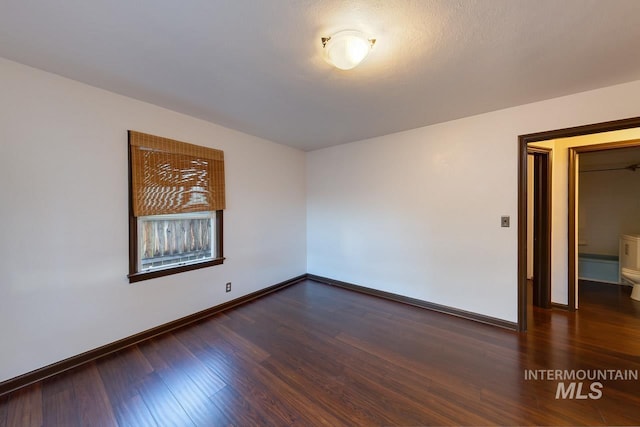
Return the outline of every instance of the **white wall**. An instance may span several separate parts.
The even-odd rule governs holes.
[[[618,170],[584,173],[580,174],[579,208],[580,226],[579,231],[580,253],[612,255],[618,256],[620,235],[640,233],[640,171],[634,172],[627,170]]]
[[[0,58],[0,342],[0,377],[1,381],[224,302],[305,273],[306,269],[306,221],[305,156],[303,152],[11,62]],[[224,216],[224,265],[132,284],[128,284],[127,128],[220,149],[225,151],[227,206]],[[233,293],[224,293],[224,283],[233,282]]]
[[[640,81],[512,108],[312,152],[307,156],[308,190],[307,215],[308,273],[349,282],[510,321],[517,322],[517,195],[518,135],[594,123],[640,115]],[[557,281],[553,289],[553,302],[567,302],[566,256],[557,261],[564,264],[564,281]],[[500,215],[511,215],[511,228],[500,228]],[[564,224],[554,229],[556,233],[563,228],[566,242],[566,195]]]

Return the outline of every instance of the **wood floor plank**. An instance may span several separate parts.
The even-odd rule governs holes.
[[[8,400],[8,395],[3,395],[5,396],[0,396],[0,427],[6,427],[7,423]]]
[[[154,418],[140,395],[137,385],[153,372],[153,368],[142,354],[139,346],[134,346],[124,350],[100,359],[95,362],[101,380],[110,400],[113,412],[119,426],[156,426]]]
[[[242,352],[250,355],[252,359],[259,363],[269,357],[269,353],[254,343],[244,338],[244,337],[223,325],[217,325],[216,329],[222,339],[240,349]]]
[[[140,396],[149,410],[149,412],[155,421],[159,426],[194,426],[195,424],[158,374],[154,372],[145,377],[141,382],[135,385],[139,392]]]
[[[209,395],[188,377],[184,375],[180,371],[170,368],[158,372],[158,374],[169,390],[195,425],[205,427],[210,426],[225,425],[231,422],[222,411],[213,404]],[[220,389],[217,389],[215,396]]]
[[[126,363],[125,355],[132,354],[128,351],[109,355],[95,362],[104,387],[111,401],[112,405],[117,406],[119,403],[124,402],[138,392],[132,387],[133,382],[129,375],[129,370]]]
[[[8,396],[7,409],[7,427],[39,426],[43,425],[43,406],[42,383],[37,383],[15,391]]]
[[[276,419],[270,417],[269,415],[258,409],[253,405],[232,387],[227,386],[215,394],[212,399],[215,406],[219,408],[222,413],[228,414],[232,420],[229,425],[242,426],[272,426],[280,425]],[[223,423],[218,425],[225,425]]]
[[[45,380],[44,379],[42,392],[43,408],[43,424],[53,426],[65,426],[70,427],[77,426],[81,426],[79,409],[71,377],[74,375],[75,371],[69,371]]]
[[[152,365],[156,371],[165,371],[170,370],[180,372],[185,378],[190,380],[195,385],[202,390],[205,396],[211,396],[226,385],[225,382],[212,371],[194,355],[192,351],[183,345],[181,341],[172,333],[166,335],[160,340],[152,340],[146,348],[141,346],[141,350],[145,356],[149,361],[153,357],[155,361]]]
[[[152,340],[147,346],[141,346],[141,351],[154,368],[154,372],[158,375],[193,423],[198,426],[208,426],[226,424],[230,422],[224,414],[211,402],[210,398],[227,385],[189,351],[171,333],[159,340]]]
[[[223,313],[219,313],[222,318],[220,323],[231,327],[238,326],[250,326],[255,324],[255,320],[252,316],[250,310],[247,310],[248,315],[244,313],[243,308],[247,308],[249,306],[240,306],[233,310]]]
[[[256,363],[250,355],[243,355],[230,344],[223,341],[200,357],[209,361],[213,369],[218,369],[225,382],[244,396],[248,396],[250,404],[264,415],[276,419],[275,425],[290,425],[294,424],[317,425],[339,425],[338,419],[330,413],[318,410],[314,402],[301,393],[287,384],[280,378]]]
[[[149,409],[139,394],[131,394],[126,398],[113,405],[113,411],[117,421],[117,425],[121,427],[153,427],[162,426],[162,424],[157,424]]]
[[[116,419],[113,413],[111,404],[100,375],[94,361],[79,368],[72,373],[71,377],[73,385],[80,425],[85,426],[108,427],[116,424]]]

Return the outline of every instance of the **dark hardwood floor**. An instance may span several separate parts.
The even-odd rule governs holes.
[[[556,399],[558,380],[525,380],[526,370],[640,370],[640,303],[629,300],[629,288],[581,283],[579,312],[529,309],[529,332],[522,334],[309,281],[305,281],[195,324],[143,343],[0,398],[0,426],[111,426],[328,425],[332,426],[373,425],[635,425],[640,423],[640,381],[602,380],[601,399]]]

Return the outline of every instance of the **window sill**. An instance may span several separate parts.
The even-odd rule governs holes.
[[[133,283],[146,280],[175,274],[184,272],[218,265],[223,264],[225,258],[218,258],[204,262],[184,265],[165,269],[143,272],[132,273],[128,275],[129,283]]]

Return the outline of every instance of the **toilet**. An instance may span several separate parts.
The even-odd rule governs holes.
[[[633,285],[633,289],[631,294],[631,298],[640,302],[640,234],[621,235],[619,253],[620,267],[620,271],[622,282]]]

